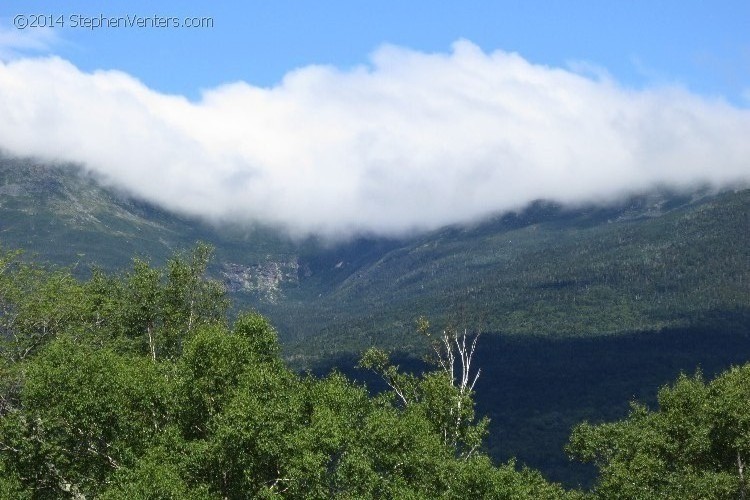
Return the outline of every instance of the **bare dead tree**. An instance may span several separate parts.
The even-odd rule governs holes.
[[[466,328],[461,332],[457,329],[449,329],[443,330],[439,338],[434,338],[429,331],[429,322],[424,318],[418,318],[418,331],[430,340],[430,344],[435,355],[435,362],[445,374],[457,392],[454,405],[450,410],[450,416],[453,421],[452,429],[444,428],[443,433],[445,442],[455,445],[459,442],[464,421],[464,405],[470,401],[469,397],[481,373],[481,368],[473,372],[472,363],[481,331],[471,337]],[[476,445],[465,456],[469,456],[475,451]]]
[[[438,336],[434,336],[430,333],[428,320],[420,318],[417,325],[418,332],[427,338],[434,353],[434,358],[429,361],[438,367],[438,371],[422,377],[400,372],[398,366],[391,363],[387,352],[376,348],[370,348],[363,355],[359,363],[360,367],[370,369],[379,374],[392,391],[400,405],[405,409],[415,404],[425,404],[430,410],[430,418],[442,436],[444,444],[454,447],[461,457],[467,459],[473,455],[479,447],[487,429],[488,421],[485,417],[475,424],[472,392],[482,371],[472,367],[478,341],[480,334],[472,335],[466,330],[446,329]],[[446,384],[439,380],[444,377]]]
[[[458,389],[461,396],[466,395],[472,391],[481,372],[479,368],[473,375],[471,366],[481,331],[474,335],[470,342],[466,340],[471,337],[465,328],[461,334],[458,329],[447,329],[443,331],[439,339],[434,339],[429,331],[429,322],[424,318],[418,318],[418,331],[428,339],[435,355],[435,359],[438,365],[451,381],[452,385]]]

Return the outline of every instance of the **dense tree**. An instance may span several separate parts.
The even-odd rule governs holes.
[[[750,365],[731,369],[707,384],[699,373],[693,377],[681,376],[672,387],[663,387],[658,394],[659,410],[651,411],[642,405],[634,404],[628,418],[619,422],[596,425],[585,423],[576,426],[567,449],[573,457],[596,464],[600,472],[595,491],[600,498],[681,498],[726,499],[746,498],[749,492],[745,466],[750,454]]]
[[[435,356],[427,359],[438,370],[419,376],[400,372],[399,367],[391,364],[387,353],[374,347],[367,350],[360,361],[360,366],[375,371],[393,391],[394,402],[410,412],[421,412],[432,425],[434,431],[441,435],[444,444],[452,447],[460,458],[468,459],[477,451],[487,433],[488,420],[484,418],[475,423],[474,403],[472,391],[481,371],[471,367],[479,335],[467,342],[467,332],[460,333],[456,330],[445,330],[438,336],[431,334],[429,322],[421,316],[417,323],[418,332],[429,340]]]
[[[545,481],[538,473],[508,463],[497,468],[479,448],[487,423],[475,421],[470,385],[458,383],[445,369],[419,376],[402,374],[375,351],[367,355],[396,380],[394,391],[375,396],[336,372],[324,378],[295,374],[282,363],[276,331],[257,313],[241,314],[230,327],[226,317],[227,302],[218,283],[204,277],[211,249],[199,245],[190,255],[178,254],[160,269],[138,259],[125,274],[108,274],[96,269],[87,281],[75,280],[66,269],[48,269],[24,262],[17,254],[4,254],[0,263],[0,295],[3,354],[0,369],[0,491],[8,498],[301,498],[561,498],[569,494]],[[401,384],[408,386],[409,396],[404,400]]]
[[[227,320],[227,301],[220,284],[205,277],[211,249],[200,244],[192,253],[175,255],[162,269],[137,259],[130,270],[116,275],[94,270],[88,280],[77,280],[67,269],[49,269],[24,261],[17,252],[0,255],[0,499],[106,498],[223,499],[266,498],[477,498],[540,499],[577,498],[635,499],[668,498],[733,499],[750,495],[746,467],[750,454],[750,365],[733,368],[712,381],[684,376],[660,391],[656,411],[635,403],[627,420],[595,425],[584,422],[574,429],[568,448],[571,457],[597,465],[600,474],[591,494],[565,490],[548,482],[537,472],[508,463],[495,466],[480,447],[488,424],[474,415],[473,388],[479,373],[472,365],[476,339],[454,330],[432,335],[425,320],[418,327],[434,348],[434,371],[418,374],[403,373],[386,352],[371,348],[360,363],[380,374],[391,390],[375,395],[335,371],[324,378],[293,372],[282,361],[276,332],[264,317],[252,311]]]
[[[117,354],[105,348],[95,349],[65,336],[52,342],[25,367],[20,407],[6,414],[0,422],[0,431],[9,461],[7,465],[25,479],[34,478],[34,489],[38,496],[54,498],[60,490],[83,493],[96,492],[108,475],[150,448],[170,420],[173,404],[169,385],[156,366],[146,358]]]

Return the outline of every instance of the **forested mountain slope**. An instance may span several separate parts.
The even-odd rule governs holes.
[[[363,335],[374,342],[399,348],[416,315],[457,322],[471,328],[516,335],[571,337],[609,335],[709,324],[746,324],[750,302],[750,189],[713,194],[697,192],[689,195],[658,193],[629,199],[627,204],[603,208],[587,207],[567,210],[554,205],[538,203],[520,214],[507,215],[472,228],[452,228],[419,237],[384,254],[377,262],[352,269],[346,278],[332,285],[318,301],[294,304],[305,311],[300,318],[314,318],[323,334],[306,338],[299,351],[336,350],[356,349]]]
[[[126,266],[134,254],[162,263],[173,249],[189,247],[197,240],[205,240],[218,248],[212,274],[223,281],[238,304],[259,309],[273,319],[291,354],[356,352],[371,344],[418,351],[410,335],[415,318],[423,314],[438,324],[452,322],[474,329],[517,335],[568,337],[607,335],[707,324],[746,324],[750,302],[750,190],[674,192],[663,190],[636,196],[609,205],[568,208],[545,202],[535,203],[519,213],[501,215],[471,227],[453,227],[404,239],[361,238],[347,242],[294,241],[268,228],[219,226],[170,213],[106,187],[74,167],[42,165],[31,160],[0,159],[0,242],[7,248],[22,248],[56,264],[76,264],[83,272],[94,264],[113,270]]]
[[[454,227],[402,239],[362,238],[346,242],[294,241],[268,228],[217,226],[168,212],[109,187],[72,166],[53,166],[26,159],[0,158],[0,243],[5,249],[20,248],[42,261],[72,266],[76,276],[88,277],[94,264],[111,271],[130,268],[133,255],[163,264],[174,249],[192,247],[196,240],[208,241],[217,248],[208,273],[223,282],[237,311],[253,307],[267,315],[278,329],[286,362],[297,368],[310,368],[325,373],[335,365],[360,379],[361,371],[349,371],[362,351],[372,344],[398,351],[403,367],[416,370],[424,344],[414,332],[415,318],[427,315],[438,329],[447,324],[485,331],[477,359],[483,370],[476,395],[481,412],[492,417],[488,447],[496,459],[514,456],[569,484],[591,476],[591,471],[572,467],[561,450],[573,424],[584,419],[598,420],[622,417],[631,398],[655,403],[656,388],[684,371],[692,373],[700,364],[708,375],[745,360],[750,349],[750,189],[715,192],[704,189],[686,193],[655,191],[607,205],[568,208],[541,201],[518,213],[501,215],[471,227]]]

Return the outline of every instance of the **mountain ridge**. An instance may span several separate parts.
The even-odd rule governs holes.
[[[0,247],[21,248],[52,264],[72,266],[83,275],[92,264],[115,270],[128,268],[133,254],[160,264],[176,249],[187,248],[200,239],[217,247],[210,275],[224,282],[238,309],[255,308],[268,316],[281,335],[287,363],[298,369],[312,368],[317,374],[337,369],[377,387],[354,367],[361,350],[373,344],[396,352],[397,360],[407,371],[425,369],[418,360],[425,347],[413,328],[416,317],[427,316],[436,328],[457,327],[492,333],[480,340],[478,362],[484,372],[476,389],[479,411],[491,418],[489,450],[497,460],[515,456],[556,480],[575,486],[594,477],[587,467],[570,464],[561,450],[574,422],[618,419],[627,415],[629,398],[653,403],[658,386],[700,366],[710,375],[744,359],[750,342],[750,189],[714,192],[705,188],[686,193],[657,190],[604,206],[567,207],[539,200],[519,212],[498,215],[469,226],[452,226],[402,239],[363,237],[335,245],[313,240],[293,241],[266,227],[217,226],[175,214],[102,185],[73,166],[48,165],[31,160],[0,157]]]
[[[203,240],[216,246],[216,260],[210,272],[224,281],[238,308],[256,308],[275,321],[290,354],[357,352],[369,344],[417,352],[424,347],[411,333],[415,318],[423,314],[442,327],[453,321],[468,328],[517,335],[590,336],[687,326],[713,316],[710,311],[750,309],[750,189],[714,191],[704,187],[685,193],[660,189],[637,195],[617,203],[573,207],[537,200],[522,211],[497,215],[468,226],[451,226],[401,239],[362,237],[335,245],[310,239],[297,242],[270,228],[220,226],[172,213],[103,185],[73,166],[54,166],[26,159],[0,158],[0,242],[6,247],[24,248],[55,264],[125,268],[134,254],[162,262],[171,252]]]

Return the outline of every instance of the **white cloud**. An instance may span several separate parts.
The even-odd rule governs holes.
[[[313,65],[290,72],[278,86],[268,89],[237,82],[206,91],[199,102],[155,92],[127,74],[112,71],[84,73],[62,59],[26,59],[0,64],[0,146],[11,153],[78,162],[117,185],[172,209],[216,219],[257,220],[281,226],[296,234],[348,235],[355,231],[394,234],[472,220],[543,198],[573,203],[604,200],[661,183],[681,188],[704,181],[719,186],[750,179],[750,111],[689,93],[681,88],[626,89],[607,77],[589,77],[563,69],[535,65],[514,54],[498,51],[488,55],[467,41],[459,41],[450,54],[426,54],[388,45],[375,52],[370,65],[345,71]]]
[[[20,58],[29,53],[43,53],[47,52],[56,44],[60,42],[57,32],[51,28],[30,28],[22,30],[15,28],[9,28],[0,23],[0,61],[6,61]]]

